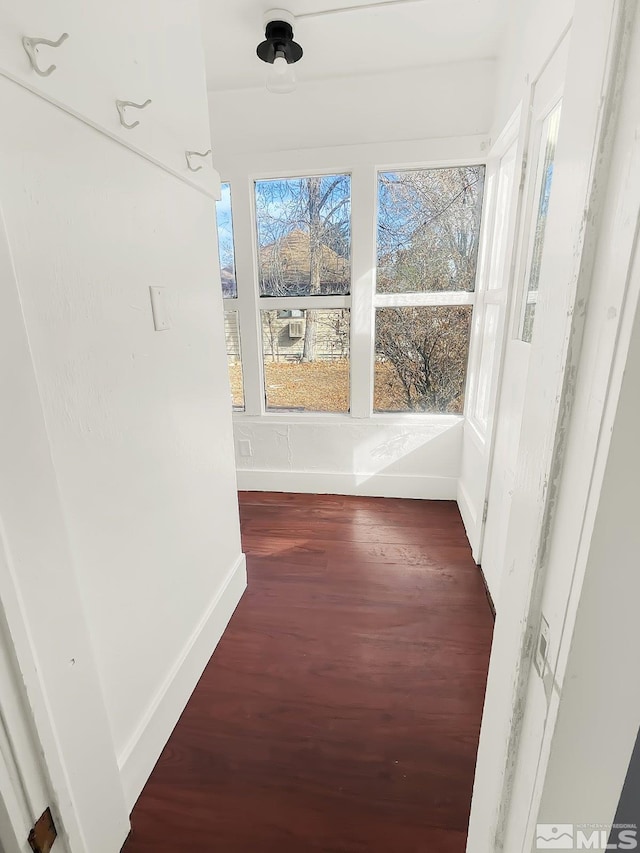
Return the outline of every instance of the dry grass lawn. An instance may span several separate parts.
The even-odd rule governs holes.
[[[349,408],[349,362],[345,360],[335,361],[318,361],[310,363],[297,363],[283,362],[265,364],[268,409],[279,409],[339,413],[347,412]],[[374,409],[378,411],[406,411],[406,404],[402,388],[391,365],[377,363],[375,369]],[[230,365],[230,374],[234,408],[244,408],[241,365]]]

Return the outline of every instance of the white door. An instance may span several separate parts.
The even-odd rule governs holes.
[[[509,309],[512,250],[515,234],[515,224],[519,195],[519,178],[522,155],[518,142],[521,117],[519,109],[509,122],[493,147],[488,160],[485,184],[485,209],[477,281],[463,440],[462,466],[458,484],[458,502],[474,557],[478,563],[481,551],[485,502],[487,494],[495,410],[504,351],[505,323]]]
[[[566,70],[569,40],[567,35],[558,47],[536,83],[533,94],[527,146],[528,160],[523,212],[515,270],[515,297],[512,302],[503,374],[501,383],[487,502],[486,519],[480,554],[480,562],[494,603],[498,606],[505,553],[508,524],[515,481],[525,390],[529,364],[530,344],[535,328],[535,312],[538,282],[552,182],[555,149],[561,117],[562,91]]]

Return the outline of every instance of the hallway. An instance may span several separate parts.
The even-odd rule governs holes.
[[[242,542],[248,559],[249,587],[135,807],[125,853],[182,853],[187,849],[231,853],[334,851],[463,853],[493,624],[480,574],[472,560],[455,503],[287,494],[241,493]]]

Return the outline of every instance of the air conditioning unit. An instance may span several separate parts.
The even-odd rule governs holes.
[[[294,339],[298,339],[304,337],[304,322],[301,320],[293,320],[288,323],[288,332],[289,338]]]

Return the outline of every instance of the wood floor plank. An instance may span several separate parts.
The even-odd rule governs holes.
[[[132,813],[132,830],[124,853],[182,853],[188,849],[223,853],[426,853],[464,853],[475,762],[493,624],[480,573],[473,562],[455,503],[266,493],[240,493],[243,546],[247,555],[249,587]]]

